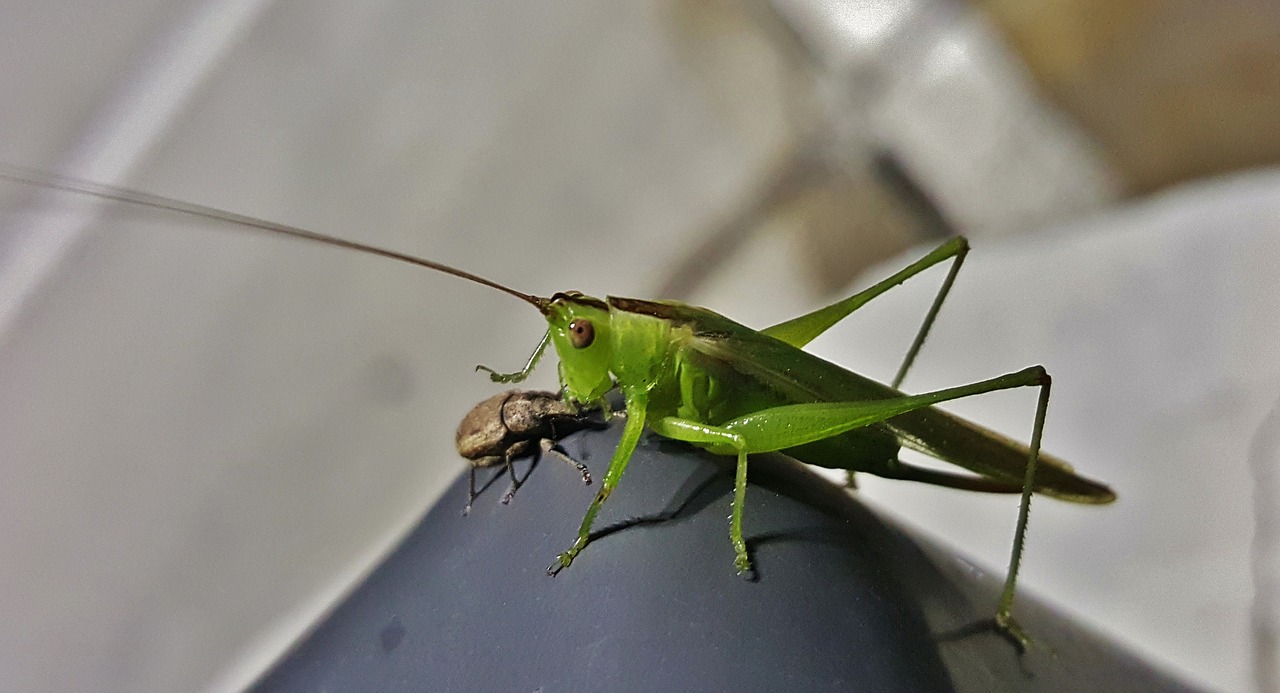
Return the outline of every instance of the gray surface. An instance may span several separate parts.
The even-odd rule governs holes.
[[[571,566],[552,579],[544,569],[566,547],[595,488],[585,487],[572,468],[548,459],[537,464],[511,506],[499,503],[505,476],[482,493],[469,517],[459,514],[467,492],[463,474],[394,553],[256,687],[258,691],[463,690],[887,690],[936,691],[1189,690],[1104,641],[1023,597],[1017,611],[1036,642],[1021,658],[1011,643],[981,626],[992,616],[1001,576],[983,574],[935,547],[917,544],[839,489],[779,455],[754,458],[744,524],[758,579],[750,581],[735,575],[725,519],[733,484],[729,461],[648,436],[601,516],[595,539]],[[602,476],[622,426],[575,435],[563,445]]]

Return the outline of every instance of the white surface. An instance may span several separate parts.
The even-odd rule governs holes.
[[[471,366],[518,366],[541,334],[538,316],[505,296],[385,261],[153,215],[114,213],[95,225],[18,307],[0,350],[0,689],[177,691],[235,686],[432,502],[457,470],[451,435],[460,413],[494,390]],[[748,181],[779,133],[726,128],[670,45],[662,3],[515,4],[492,10],[470,3],[278,3],[233,46],[139,163],[132,187],[431,256],[535,292],[643,293],[688,230],[702,227]],[[908,386],[921,391],[1044,362],[1056,378],[1045,445],[1116,488],[1122,500],[1107,510],[1037,502],[1026,565],[1026,584],[1199,681],[1224,689],[1247,689],[1248,440],[1278,392],[1280,178],[1264,174],[1190,188],[1046,235],[978,246]],[[110,107],[201,5],[131,2],[4,7],[0,160],[46,168],[110,143],[93,140]],[[1012,501],[867,481],[867,492],[1001,570],[1014,518]],[[881,300],[814,348],[871,375],[889,375],[936,284],[922,279]],[[770,237],[702,302],[750,324],[767,325],[805,306],[781,241]],[[79,204],[2,186],[5,259],[32,228],[84,209]],[[1032,396],[1018,393],[956,405],[955,410],[1013,434],[1029,429]]]

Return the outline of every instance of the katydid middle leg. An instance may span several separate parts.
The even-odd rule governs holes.
[[[750,571],[751,567],[742,529],[742,521],[747,475],[748,452],[753,452],[744,436],[734,433],[721,426],[713,426],[675,417],[666,417],[653,423],[654,430],[665,437],[708,447],[712,449],[728,448],[736,451],[737,459],[733,500],[731,506],[730,537],[735,553],[735,566],[740,574]]]

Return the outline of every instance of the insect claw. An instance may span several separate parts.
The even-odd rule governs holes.
[[[1017,650],[1019,655],[1024,654],[1031,642],[1030,638],[1009,613],[1001,612],[996,614],[995,623],[995,628],[998,633],[1012,644]]]
[[[568,551],[559,555],[554,563],[548,567],[547,572],[548,575],[554,577],[563,569],[571,564],[573,557]]]
[[[488,373],[492,382],[499,383],[519,383],[524,381],[527,376],[526,372],[520,371],[512,373],[501,373],[489,367],[482,365],[476,365],[475,372],[483,371]]]

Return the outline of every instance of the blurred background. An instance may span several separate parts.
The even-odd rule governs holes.
[[[956,232],[970,235],[974,249],[905,388],[925,392],[1043,363],[1056,378],[1043,445],[1120,493],[1108,508],[1036,502],[1021,585],[1190,683],[1219,691],[1280,688],[1280,178],[1280,6],[1256,0],[1199,3],[1170,0],[673,0],[528,3],[242,0],[8,1],[0,12],[0,162],[119,185],[427,256],[539,294],[574,288],[589,293],[683,298],[761,328],[868,284]],[[497,390],[473,365],[515,369],[539,340],[542,318],[507,296],[385,260],[7,183],[0,185],[0,628],[0,688],[8,690],[234,690],[249,683],[413,525],[463,467],[453,448],[453,429],[469,407]],[[938,536],[987,569],[1004,570],[1017,501],[866,478],[859,494],[894,518]],[[934,271],[879,299],[812,345],[817,354],[877,378],[890,379],[943,275]],[[1016,437],[1030,433],[1035,393],[1010,392],[959,402],[951,409]],[[555,369],[543,367],[532,385],[553,387]]]

